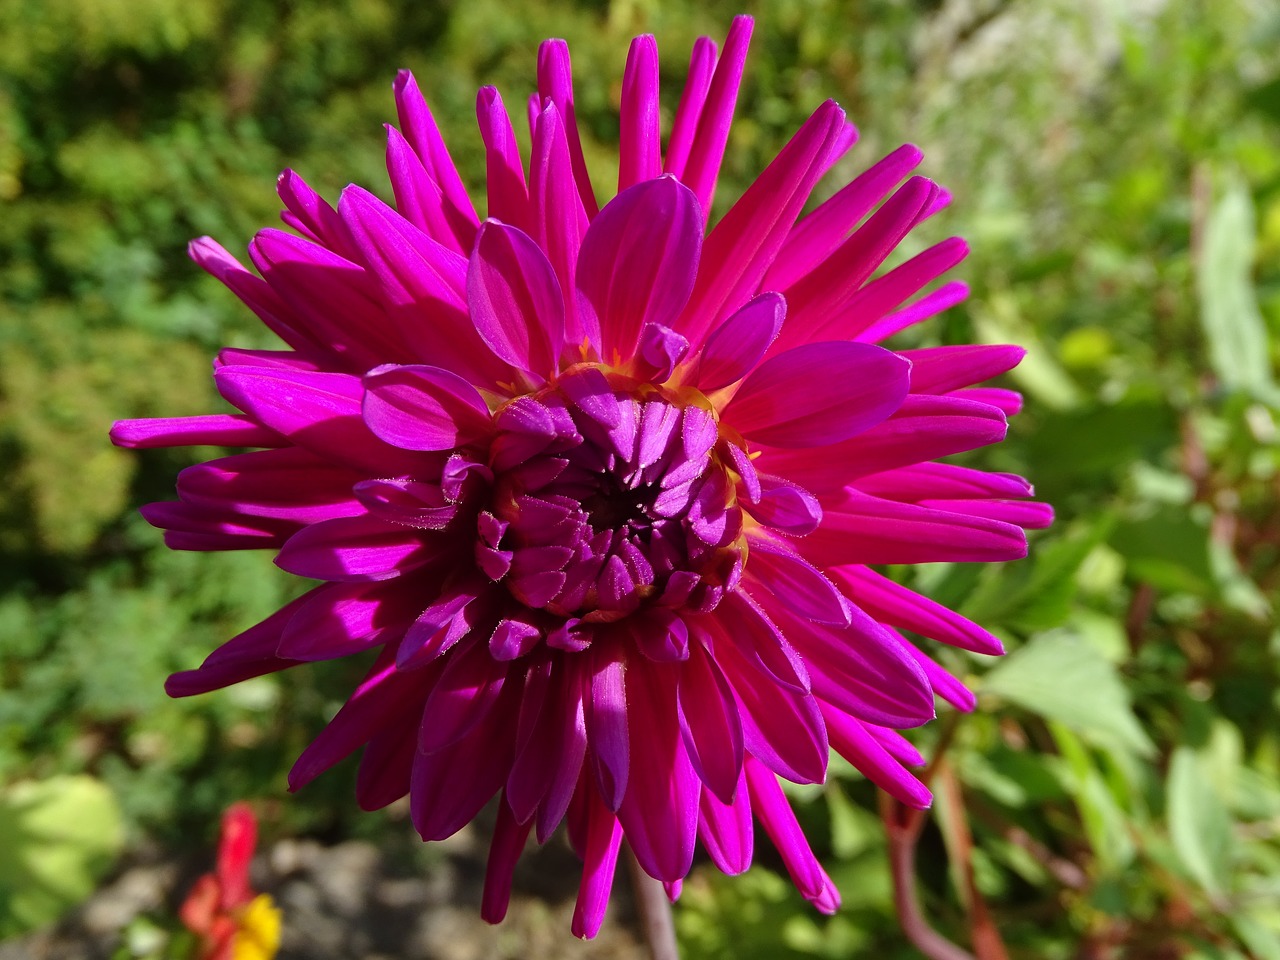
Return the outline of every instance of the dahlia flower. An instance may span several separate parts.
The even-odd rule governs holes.
[[[732,875],[748,868],[758,819],[803,895],[825,912],[839,903],[778,782],[822,782],[831,747],[895,798],[922,807],[930,796],[908,769],[922,757],[898,731],[932,719],[937,696],[966,711],[974,698],[923,651],[916,637],[993,655],[1000,641],[966,619],[875,571],[875,564],[1010,560],[1026,554],[1025,530],[1050,520],[1024,480],[936,461],[1001,439],[1020,397],[984,383],[1020,361],[1019,347],[983,345],[892,350],[879,343],[964,298],[958,281],[916,295],[966,255],[965,242],[949,238],[887,271],[880,268],[906,234],[947,204],[948,193],[912,172],[922,154],[903,145],[802,216],[814,187],[858,138],[836,102],[824,102],[717,224],[708,221],[753,23],[736,18],[723,48],[699,39],[664,151],[655,38],[633,40],[622,80],[618,194],[601,204],[583,161],[566,43],[549,39],[539,50],[527,165],[499,92],[486,86],[476,100],[487,171],[486,219],[480,219],[411,73],[393,85],[401,129],[388,128],[386,159],[394,206],[352,184],[333,207],[290,170],[277,181],[290,231],[263,229],[248,246],[256,275],[208,237],[191,244],[193,260],[228,286],[288,347],[282,350],[224,349],[214,363],[216,388],[240,413],[117,423],[114,441],[132,447],[207,444],[256,449],[188,468],[176,480],[179,499],[142,508],[173,549],[271,548],[284,571],[324,582],[167,683],[172,696],[189,696],[304,663],[374,651],[367,676],[290,772],[295,791],[360,747],[357,801],[371,810],[408,795],[413,823],[425,841],[449,837],[499,797],[481,913],[493,922],[505,915],[514,865],[531,832],[543,843],[563,820],[584,865],[573,931],[591,937],[601,923],[622,841],[674,898],[700,841],[715,866]]]

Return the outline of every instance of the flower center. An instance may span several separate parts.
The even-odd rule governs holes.
[[[735,586],[743,565],[741,510],[717,446],[723,444],[715,419],[697,395],[679,397],[584,364],[537,393],[512,402],[499,413],[490,458],[495,477],[492,500],[478,520],[477,559],[482,570],[526,606],[566,617],[598,622],[617,620],[646,604],[710,610]]]

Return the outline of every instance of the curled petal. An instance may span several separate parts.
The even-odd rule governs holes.
[[[276,558],[276,564],[288,572],[313,579],[337,581],[381,580],[397,577],[404,571],[421,565],[441,553],[445,545],[428,540],[422,532],[366,516],[336,518],[309,525],[288,540]]]
[[[651,322],[674,328],[676,318],[687,301],[697,273],[702,234],[701,217],[696,197],[674,177],[665,176],[630,187],[607,204],[591,223],[582,245],[576,272],[580,296],[578,307],[586,324],[599,323],[606,362],[615,355],[624,358],[634,355],[643,326]]]
[[[749,374],[758,364],[779,333],[785,316],[786,306],[784,298],[779,293],[763,293],[749,301],[727,319],[709,335],[699,357],[694,382],[704,392],[712,391],[736,382]]]
[[[555,371],[564,338],[564,302],[554,270],[539,246],[523,231],[490,219],[480,228],[468,275],[468,295],[471,317],[484,341],[498,357],[515,367],[543,378]]]
[[[372,432],[386,442],[402,449],[426,451],[447,450],[472,442],[488,434],[492,428],[487,405],[476,389],[464,379],[446,370],[424,365],[383,365],[366,374],[363,407],[364,421]]]

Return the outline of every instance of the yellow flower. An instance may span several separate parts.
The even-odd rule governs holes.
[[[268,894],[260,894],[247,905],[239,917],[239,926],[233,941],[232,960],[273,960],[279,948],[281,928],[281,912]]]

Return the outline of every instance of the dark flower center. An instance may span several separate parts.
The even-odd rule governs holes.
[[[616,620],[648,604],[710,611],[736,583],[742,569],[742,516],[733,487],[717,449],[722,442],[713,413],[697,403],[682,402],[649,384],[612,383],[599,368],[589,367],[569,373],[537,394],[520,398],[498,413],[490,459],[495,477],[492,500],[478,520],[477,561],[491,580],[502,582],[523,605],[566,617],[598,622]]]

